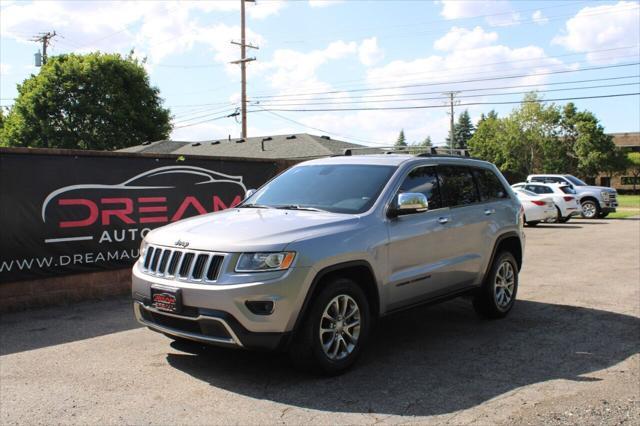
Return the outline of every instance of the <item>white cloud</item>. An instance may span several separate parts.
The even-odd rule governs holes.
[[[481,27],[477,26],[472,31],[465,28],[454,27],[443,37],[435,41],[434,46],[435,49],[444,51],[461,50],[470,49],[490,45],[499,38],[497,32],[485,32]]]
[[[539,25],[543,25],[549,22],[549,19],[543,15],[542,11],[538,10],[532,14],[532,21]]]
[[[96,50],[125,53],[134,46],[139,55],[149,55],[149,68],[153,66],[171,54],[188,51],[197,44],[208,46],[217,62],[225,62],[238,56],[238,48],[228,43],[239,36],[239,27],[221,24],[205,25],[199,22],[203,15],[226,12],[235,13],[239,8],[239,2],[215,1],[211,2],[197,1],[169,1],[159,2],[137,1],[117,2],[113,1],[83,2],[48,1],[34,3],[18,2],[3,6],[0,16],[0,34],[4,37],[25,41],[37,33],[55,28],[60,35],[54,39],[52,54],[68,51],[84,52]],[[283,1],[270,1],[254,5],[248,4],[247,9],[249,16],[254,19],[262,19],[277,13],[287,4]],[[248,39],[254,43],[265,42],[262,37],[248,29]]]
[[[438,2],[442,5],[441,16],[448,20],[469,18],[479,16],[485,16],[485,21],[491,25],[502,26],[517,24],[520,19],[519,14],[513,10],[509,1],[505,0],[442,0]]]
[[[372,37],[362,41],[358,50],[359,59],[362,64],[366,66],[371,66],[378,62],[384,58],[384,51],[378,46],[376,37]]]
[[[308,0],[308,3],[310,7],[315,8],[322,8],[338,4],[343,2],[343,0]]]
[[[561,45],[571,51],[584,52],[630,46],[636,46],[629,50],[629,54],[638,54],[637,46],[640,42],[640,22],[638,18],[639,10],[638,3],[623,1],[613,5],[605,5],[593,7],[586,7],[582,9],[572,18],[567,21],[562,35],[558,35],[553,39],[553,43]],[[613,57],[621,55],[622,51],[615,52],[587,53],[587,59],[594,63],[610,63],[619,61]]]
[[[357,42],[345,42],[340,40],[331,43],[323,50],[315,50],[305,53],[290,49],[279,49],[275,51],[270,61],[261,61],[252,68],[255,73],[264,72],[272,72],[266,77],[272,87],[286,92],[290,91],[294,92],[301,86],[319,85],[319,90],[325,90],[330,86],[319,81],[316,75],[317,68],[329,61],[341,59],[349,55],[356,54],[358,50]]]

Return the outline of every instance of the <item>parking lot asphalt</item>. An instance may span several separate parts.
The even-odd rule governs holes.
[[[508,319],[497,321],[478,320],[467,300],[459,299],[440,305],[413,309],[382,320],[371,344],[354,370],[333,379],[310,376],[292,369],[285,355],[245,352],[171,343],[170,339],[138,326],[133,319],[129,300],[125,298],[4,315],[0,319],[0,424],[336,424],[408,423],[487,424],[637,424],[640,414],[640,219],[619,220],[575,220],[563,225],[543,225],[526,230],[527,245],[517,304]]]

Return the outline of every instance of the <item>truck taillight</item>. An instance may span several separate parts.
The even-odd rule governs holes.
[[[574,199],[574,197],[568,196],[564,196],[564,198],[563,196],[564,200],[568,202],[569,201],[575,200]]]

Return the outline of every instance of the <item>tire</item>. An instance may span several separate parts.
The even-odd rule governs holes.
[[[598,214],[598,218],[604,219],[605,218],[610,214],[608,213],[601,212]]]
[[[482,317],[492,319],[504,318],[511,310],[515,303],[519,283],[517,262],[512,254],[506,251],[502,251],[496,255],[492,264],[489,272],[482,286],[474,296],[473,305],[476,312]]]
[[[594,200],[589,199],[581,202],[582,207],[582,217],[586,219],[593,219],[597,217],[600,213],[600,208],[598,202]]]
[[[567,223],[571,218],[571,216],[565,216],[567,217],[563,217],[558,221],[561,223]]]
[[[360,354],[367,341],[371,327],[371,315],[368,301],[363,291],[354,281],[344,278],[336,278],[321,284],[323,288],[319,293],[315,295],[306,313],[300,328],[297,332],[289,349],[289,355],[292,361],[298,368],[326,375],[335,375],[342,374],[352,366]]]
[[[557,212],[556,218],[552,221],[549,222],[556,223],[562,223],[562,221],[563,217],[560,209],[557,205],[556,207],[555,205]]]
[[[527,226],[532,227],[538,226],[537,225],[541,222],[539,221],[530,221],[526,222]]]

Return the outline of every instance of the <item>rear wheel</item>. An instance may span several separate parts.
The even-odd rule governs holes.
[[[567,217],[562,217],[559,221],[560,223],[564,223],[568,222],[571,218],[571,216],[565,216]]]
[[[499,253],[494,260],[489,273],[483,285],[474,296],[473,305],[477,313],[481,316],[492,319],[501,318],[505,317],[510,311],[515,303],[518,286],[518,270],[517,263],[513,255],[509,252],[504,251]]]
[[[329,375],[341,374],[353,365],[360,353],[368,337],[371,324],[369,306],[367,299],[363,291],[354,281],[344,278],[337,278],[325,284],[319,294],[315,295],[302,324],[295,337],[290,349],[290,355],[294,363],[300,367]]]
[[[588,219],[592,219],[597,217],[600,213],[600,209],[598,203],[594,200],[589,199],[589,200],[582,201],[581,206],[582,204],[582,217]]]

